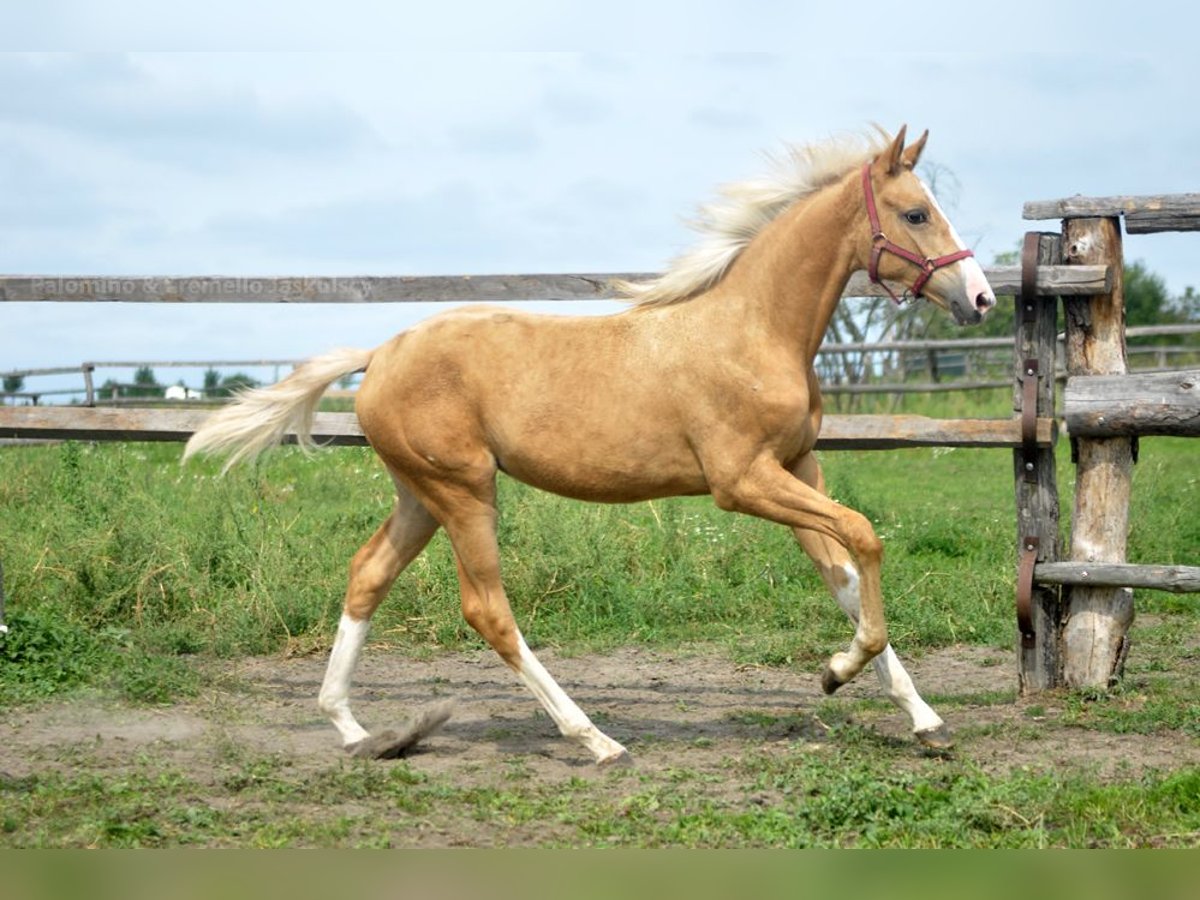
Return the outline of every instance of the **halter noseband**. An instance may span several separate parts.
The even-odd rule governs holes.
[[[871,282],[880,285],[898,306],[902,301],[896,294],[879,276],[878,271],[880,259],[884,252],[889,252],[919,267],[922,271],[910,288],[913,298],[921,298],[923,289],[936,270],[974,255],[970,249],[964,249],[935,258],[922,257],[890,241],[881,227],[870,176],[870,162],[862,167],[862,179],[867,211],[873,240],[868,273]]]

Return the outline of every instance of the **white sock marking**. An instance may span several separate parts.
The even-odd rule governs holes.
[[[518,673],[526,685],[547,711],[563,735],[581,743],[592,752],[597,762],[603,762],[618,757],[626,752],[624,747],[601,732],[561,688],[528,647],[523,637],[519,637],[520,666]]]
[[[944,722],[930,706],[920,697],[910,676],[889,643],[882,653],[874,658],[873,663],[880,684],[890,699],[910,717],[914,731],[921,732],[940,727]],[[834,593],[840,607],[857,625],[860,608],[860,582],[857,568],[848,563],[842,568],[848,582]]]
[[[369,734],[357,721],[350,710],[349,699],[350,682],[369,630],[369,620],[356,621],[343,612],[318,699],[318,706],[330,719],[341,735],[345,747],[367,738]]]

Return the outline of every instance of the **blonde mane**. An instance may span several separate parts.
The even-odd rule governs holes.
[[[877,127],[873,133],[838,137],[819,143],[787,146],[779,156],[767,154],[772,170],[763,177],[720,187],[717,199],[700,207],[697,216],[687,224],[703,236],[695,247],[673,260],[663,274],[649,281],[620,283],[619,290],[631,301],[640,306],[664,306],[685,301],[714,286],[746,247],[768,224],[794,203],[839,180],[846,173],[881,152],[892,139],[884,130]]]

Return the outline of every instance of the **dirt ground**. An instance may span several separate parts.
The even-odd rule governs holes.
[[[298,771],[323,769],[343,758],[335,732],[315,707],[324,658],[263,658],[207,664],[219,672],[216,685],[195,699],[162,709],[77,700],[6,712],[0,735],[0,774],[13,778],[56,768],[78,772],[81,765],[107,777],[150,764],[185,771],[197,781],[219,783],[231,744],[243,752],[279,755]],[[611,654],[563,658],[546,649],[539,655],[567,691],[600,726],[631,749],[637,773],[652,776],[683,768],[709,775],[726,772],[729,758],[807,742],[817,750],[831,735],[821,718],[822,696],[817,675],[772,668],[741,667],[710,653],[668,653],[626,648]],[[562,739],[528,693],[494,655],[485,652],[437,656],[417,661],[382,649],[367,649],[355,683],[355,711],[366,727],[377,730],[402,724],[414,709],[435,699],[455,698],[455,713],[442,731],[426,740],[406,759],[415,770],[459,786],[500,784],[511,763],[519,761],[528,777],[552,782],[597,772],[584,751]],[[1059,720],[1064,698],[1000,699],[1014,688],[1014,666],[1005,651],[957,647],[931,653],[909,665],[916,683],[926,698],[947,698],[938,708],[959,739],[954,753],[989,771],[1083,767],[1094,773],[1126,775],[1147,768],[1200,765],[1200,742],[1177,735],[1122,735],[1078,727]],[[905,717],[889,705],[845,703],[853,721],[874,730],[882,740],[912,742]],[[839,692],[838,699],[879,698],[878,685],[869,671]]]

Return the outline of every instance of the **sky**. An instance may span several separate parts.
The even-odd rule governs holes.
[[[1200,125],[1190,56],[1166,51],[1150,13],[1123,21],[1120,48],[1099,54],[1093,33],[1109,27],[1102,13],[1069,35],[1052,21],[1019,45],[1020,18],[999,23],[959,4],[952,28],[917,2],[894,36],[877,17],[864,32],[892,37],[885,51],[845,37],[848,24],[829,7],[797,18],[798,4],[746,0],[735,8],[764,13],[750,25],[718,3],[590,5],[514,0],[507,4],[451,4],[472,14],[469,38],[455,32],[452,14],[434,22],[428,4],[393,4],[357,19],[351,3],[330,35],[314,24],[320,5],[296,1],[285,18],[224,1],[177,9],[169,27],[153,20],[157,6],[126,0],[121,21],[97,15],[102,5],[62,2],[17,5],[1,13],[0,119],[0,272],[46,276],[351,275],[655,271],[692,242],[684,220],[723,183],[751,177],[765,169],[764,152],[878,125],[932,132],[925,157],[949,218],[984,263],[1016,248],[1025,230],[1059,226],[1022,220],[1023,202],[1086,195],[1200,192]],[[375,346],[437,305],[0,304],[0,372],[108,360],[299,359],[336,346]],[[1200,283],[1200,234],[1127,237],[1126,254],[1162,276],[1173,294]],[[1172,12],[1174,33],[1195,34],[1200,12],[1182,5]],[[159,381],[197,383],[199,372],[160,370]],[[615,304],[559,304],[558,312],[606,312]],[[14,48],[14,25],[47,53]],[[26,387],[48,389],[80,379],[30,379]],[[932,21],[916,42],[899,32]],[[670,32],[670,48],[646,46]]]

